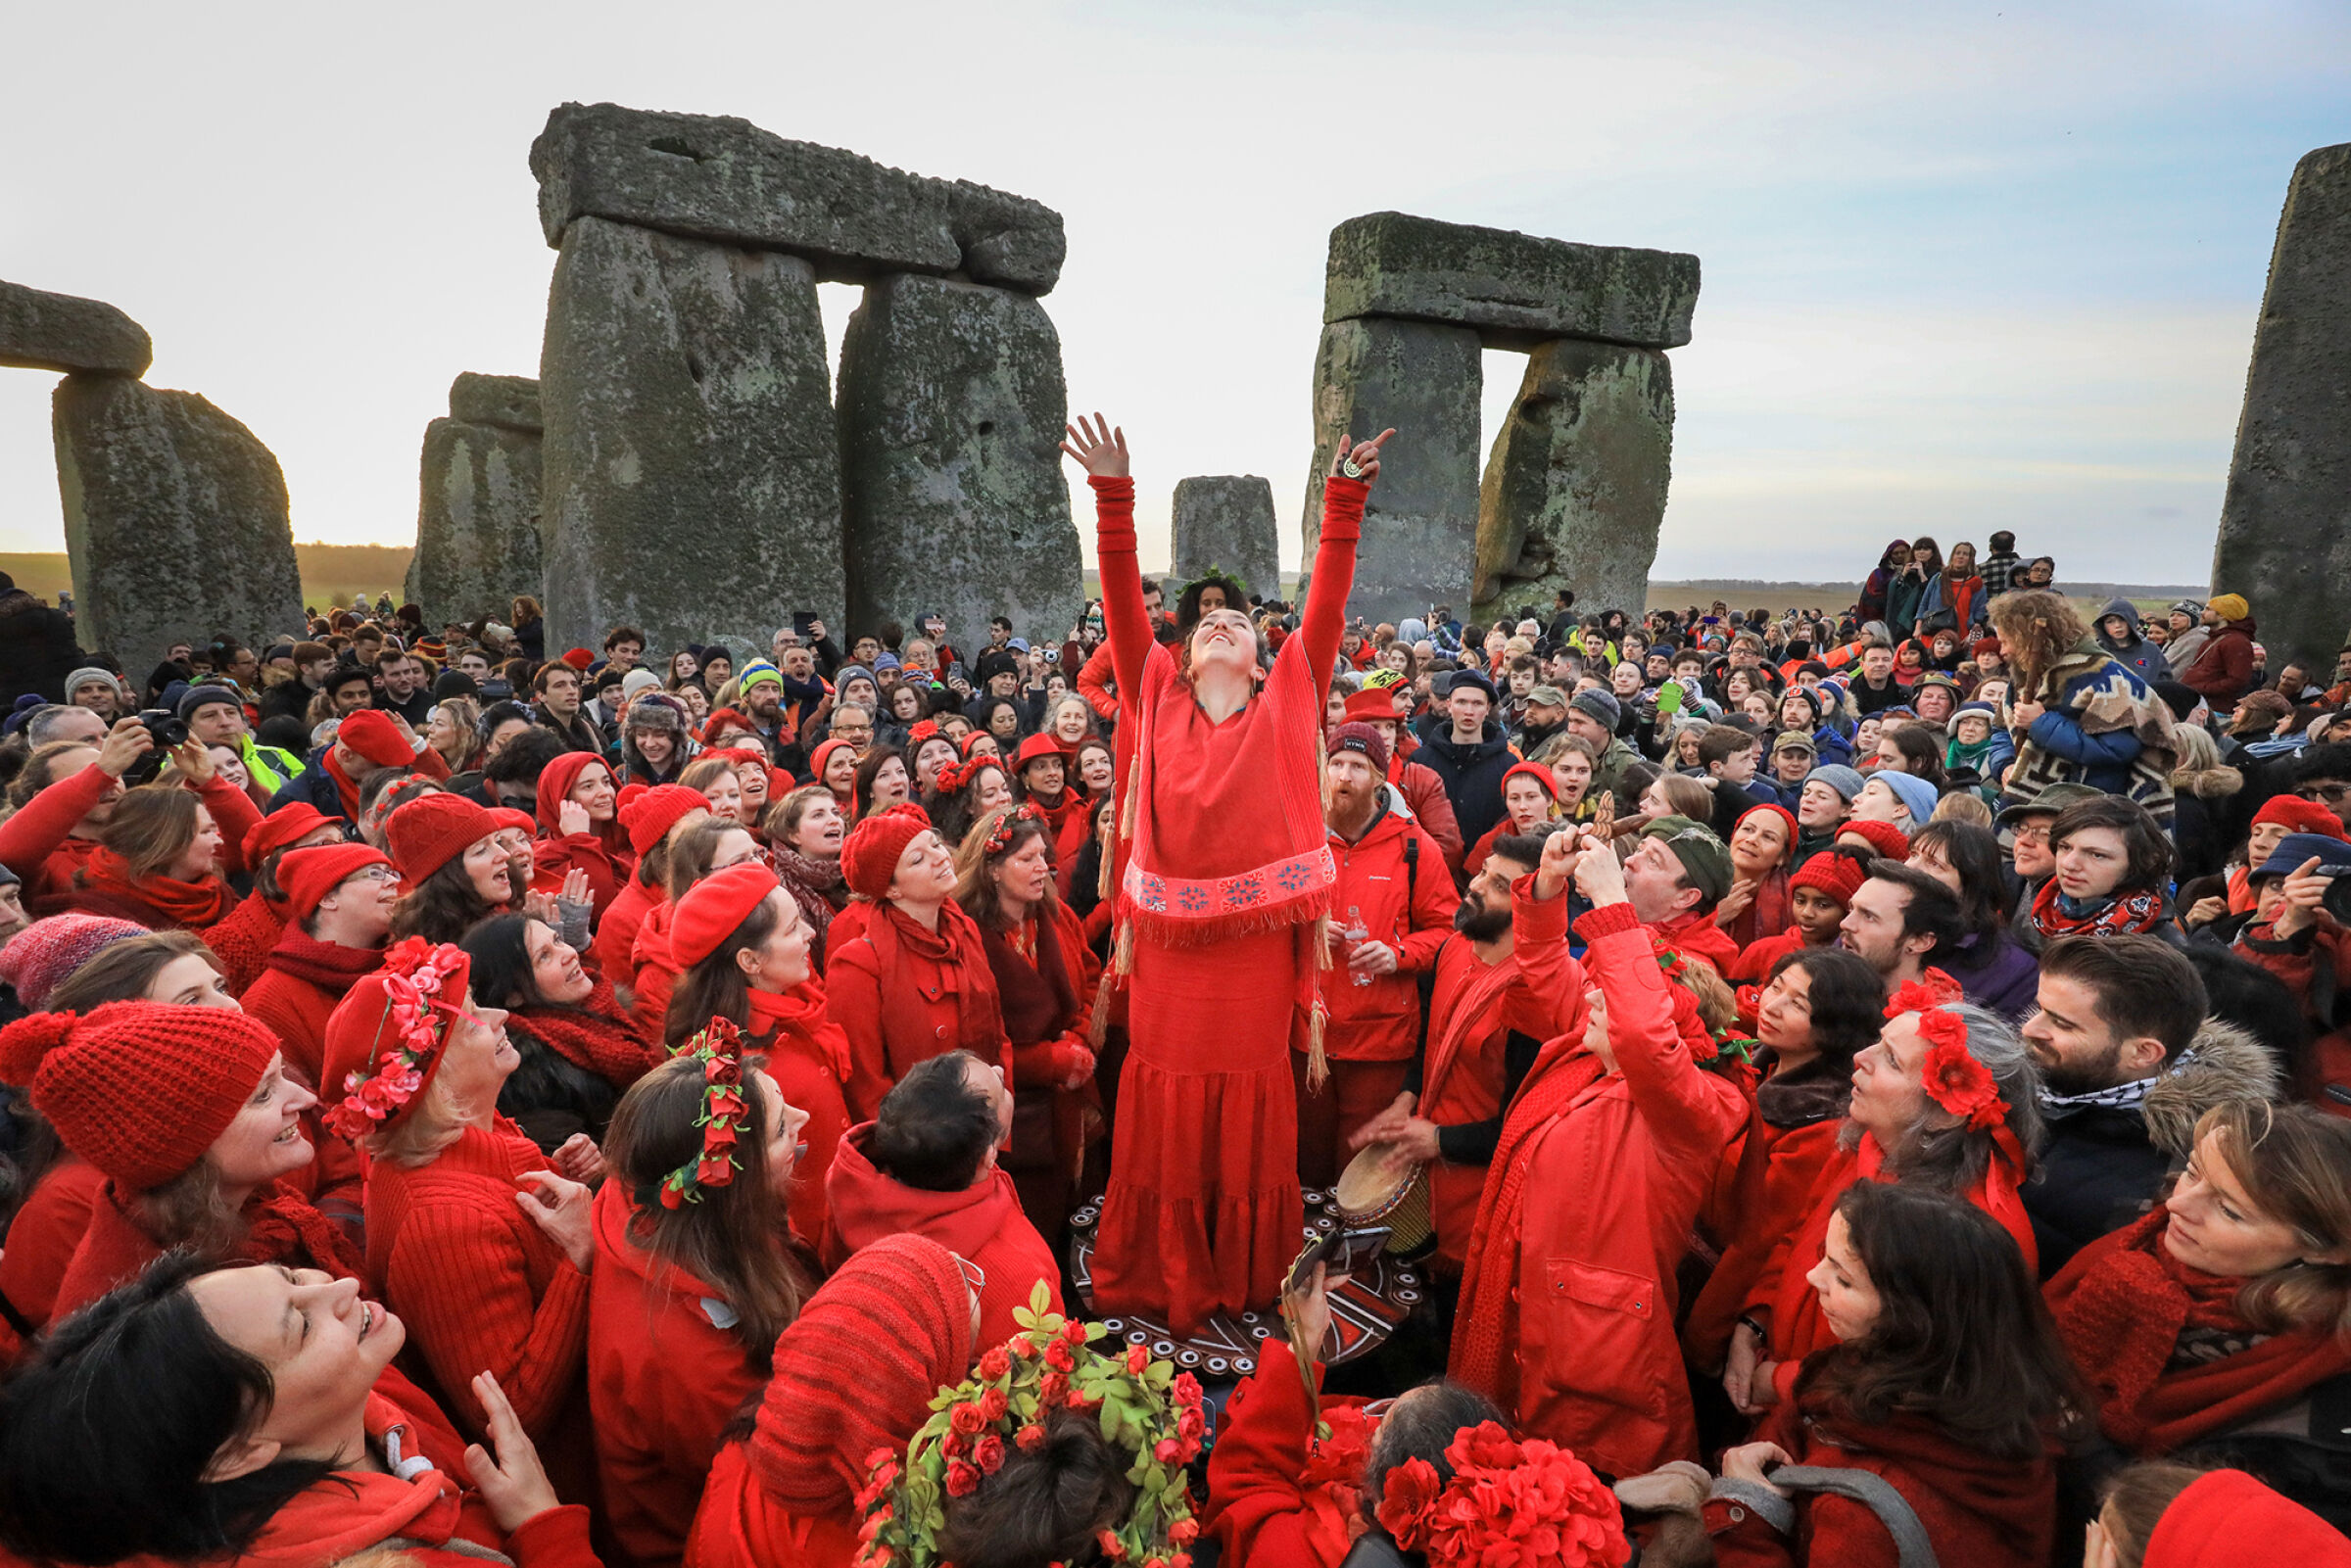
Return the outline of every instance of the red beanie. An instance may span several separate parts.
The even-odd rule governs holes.
[[[1783,806],[1773,803],[1763,803],[1751,807],[1747,811],[1740,814],[1737,823],[1742,823],[1757,813],[1772,813],[1781,819],[1787,831],[1789,849],[1791,854],[1799,832],[1799,823],[1793,813]]]
[[[968,733],[956,743],[960,757],[967,761],[972,760],[976,750],[983,743],[995,743],[998,756],[1002,753],[1000,744],[990,733],[983,730],[975,730]]]
[[[1823,893],[1847,908],[1866,876],[1857,859],[1849,855],[1821,851],[1810,856],[1789,879],[1790,888],[1806,887]]]
[[[840,857],[844,879],[852,892],[877,902],[886,896],[898,860],[915,837],[933,827],[928,816],[921,806],[901,802],[856,824],[844,841]]]
[[[1506,790],[1510,780],[1516,777],[1524,777],[1536,782],[1556,804],[1559,787],[1555,777],[1547,766],[1523,761],[1514,764],[1504,774],[1498,787],[1498,794]]]
[[[772,870],[756,859],[737,863],[698,881],[678,900],[671,923],[669,950],[681,972],[712,954],[781,883]]]
[[[385,821],[384,830],[393,862],[410,891],[474,843],[500,830],[487,809],[460,794],[433,791],[398,807]]]
[[[415,750],[387,714],[376,709],[363,709],[342,720],[336,732],[337,740],[369,762],[381,767],[406,766],[415,762]]]
[[[696,737],[708,745],[713,736],[728,730],[755,730],[756,727],[746,714],[733,707],[719,707],[709,713]]]
[[[2221,1469],[2205,1473],[2181,1492],[2162,1515],[2144,1546],[2143,1568],[2227,1568],[2254,1560],[2295,1564],[2299,1568],[2343,1568],[2351,1563],[2351,1543],[2318,1514],[2269,1489],[2241,1470]]]
[[[339,821],[326,817],[308,802],[297,801],[272,811],[259,820],[246,833],[242,841],[243,861],[247,868],[258,868],[268,855],[286,848],[313,832],[327,828],[342,829]]]
[[[117,1002],[86,1014],[37,1013],[0,1029],[0,1080],[29,1085],[33,1106],[52,1122],[65,1146],[128,1193],[162,1186],[192,1168],[237,1117],[280,1049],[274,1034],[257,1019],[230,1008]]]
[[[2306,800],[2291,794],[2280,794],[2270,799],[2254,815],[2250,825],[2276,825],[2287,827],[2290,832],[2313,833],[2339,838],[2346,837],[2342,822],[2332,811],[2317,802]]]
[[[899,1231],[859,1249],[808,1301],[795,1321],[779,1335],[772,1356],[773,1371],[756,1416],[760,1439],[748,1446],[766,1492],[786,1508],[802,1517],[846,1515],[866,1478],[866,1459],[876,1449],[901,1450],[929,1417],[938,1389],[965,1377],[973,1353],[970,1294],[954,1254],[924,1236]],[[840,1376],[844,1366],[859,1369],[852,1380]]]
[[[392,986],[396,979],[406,981],[428,963],[444,971],[436,1001],[454,1009],[465,1000],[470,978],[470,958],[453,944],[435,945],[411,936],[388,951],[386,967],[362,975],[337,1005],[326,1025],[321,1081],[316,1090],[322,1109],[337,1106],[349,1095],[348,1078],[354,1074],[372,1076],[380,1065],[380,1056],[400,1040],[400,1026],[393,1014]],[[422,1067],[419,1082],[403,1104],[377,1125],[388,1128],[420,1099],[447,1053],[436,1050]],[[445,1044],[446,1026],[437,1032]]]
[[[1360,689],[1345,700],[1345,716],[1348,721],[1399,721],[1394,698],[1397,688],[1384,687]]]
[[[586,647],[575,647],[563,653],[558,661],[579,673],[585,673],[595,662],[595,653]]]
[[[854,746],[849,740],[838,738],[829,738],[817,746],[810,759],[811,780],[815,783],[822,783],[828,766],[834,755],[840,752],[848,752],[854,755]]]
[[[519,831],[527,835],[536,834],[536,822],[530,814],[515,808],[502,806],[490,810],[488,814],[495,832]]]
[[[331,894],[347,879],[370,865],[390,865],[389,858],[361,842],[302,848],[288,853],[279,864],[277,879],[286,895],[288,918],[296,922],[311,916],[323,898]]]
[[[1872,820],[1849,820],[1837,826],[1836,836],[1840,838],[1849,835],[1863,836],[1877,856],[1899,861],[1906,860],[1909,850],[1909,837],[1891,824]]]
[[[22,929],[0,949],[0,979],[14,986],[20,1003],[36,1010],[44,1005],[51,991],[110,944],[124,937],[146,934],[147,928],[129,921],[79,912],[70,912],[39,919]]]
[[[698,791],[669,783],[648,789],[620,809],[620,820],[627,830],[632,848],[642,858],[660,842],[670,830],[694,811],[707,811],[708,803]]]

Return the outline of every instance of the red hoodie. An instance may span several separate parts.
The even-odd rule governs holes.
[[[828,1270],[836,1270],[852,1254],[887,1235],[909,1232],[925,1237],[979,1265],[987,1277],[981,1293],[981,1344],[1001,1344],[1021,1330],[1011,1317],[1015,1307],[1027,1306],[1033,1286],[1041,1280],[1052,1298],[1051,1311],[1061,1312],[1058,1264],[1051,1250],[1022,1210],[1012,1176],[993,1165],[971,1187],[955,1192],[936,1192],[906,1186],[877,1169],[870,1156],[874,1122],[854,1126],[840,1142],[825,1183],[830,1212],[819,1258]]]
[[[560,829],[560,808],[589,765],[610,768],[598,754],[569,751],[549,764],[538,781],[536,802],[539,834],[535,847],[536,881],[550,874],[559,881],[562,875],[575,868],[586,873],[596,917],[600,918],[632,877],[636,859],[617,816],[581,833],[565,834]]]

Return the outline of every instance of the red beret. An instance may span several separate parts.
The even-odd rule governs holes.
[[[1811,855],[1799,870],[1789,879],[1790,888],[1804,887],[1823,893],[1847,907],[1865,877],[1859,861],[1852,856],[1824,851]]]
[[[500,830],[488,809],[461,795],[437,790],[401,805],[385,821],[384,830],[393,861],[410,891],[475,842]]]
[[[620,809],[620,819],[628,832],[631,846],[641,858],[657,845],[676,824],[695,811],[707,811],[708,803],[698,791],[669,783],[646,790]]]
[[[333,828],[341,832],[340,822],[325,816],[308,802],[297,801],[274,810],[260,819],[246,833],[243,840],[243,859],[247,868],[256,868],[270,854],[286,848],[319,829]]]
[[[919,805],[901,802],[858,823],[844,841],[840,859],[845,880],[853,892],[877,902],[887,894],[898,861],[913,839],[933,827],[928,815]]]
[[[739,863],[715,873],[692,886],[679,901],[671,924],[670,946],[673,959],[682,971],[710,956],[781,883],[771,869],[755,859]]]
[[[391,864],[386,856],[369,846],[357,842],[302,848],[289,852],[279,864],[276,877],[285,893],[289,919],[298,921],[312,915],[320,901],[356,874],[369,866]]]
[[[2346,837],[2341,821],[2332,811],[2317,802],[2305,800],[2292,794],[2280,794],[2270,799],[2253,815],[2252,825],[2282,825],[2292,832],[2314,833],[2340,838]]]
[[[489,816],[493,824],[493,831],[501,832],[512,830],[535,835],[537,828],[535,820],[530,814],[515,808],[502,806],[489,810]]]
[[[384,711],[363,709],[341,721],[337,731],[337,740],[369,762],[384,767],[408,765],[415,760],[415,750],[391,718]]]
[[[1395,704],[1396,687],[1364,688],[1346,698],[1345,716],[1348,721],[1376,721],[1397,722],[1399,718]]]

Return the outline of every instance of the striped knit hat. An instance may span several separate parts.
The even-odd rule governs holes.
[[[972,1305],[968,1286],[954,1255],[927,1238],[903,1231],[861,1248],[810,1300],[774,1347],[772,1375],[757,1414],[758,1437],[748,1446],[767,1492],[788,1510],[803,1516],[846,1514],[866,1477],[866,1459],[877,1449],[901,1450],[930,1415],[930,1403],[940,1388],[964,1377],[973,1354]],[[843,1367],[860,1369],[853,1381],[840,1376]]]
[[[52,990],[114,941],[145,934],[147,928],[129,921],[71,911],[35,921],[17,933],[0,952],[0,979],[14,986],[20,1003],[36,1010],[43,1006]]]

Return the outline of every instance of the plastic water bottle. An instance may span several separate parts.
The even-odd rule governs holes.
[[[1347,913],[1347,923],[1341,933],[1347,940],[1351,956],[1355,946],[1367,940],[1369,932],[1358,906],[1349,906]],[[1370,985],[1371,977],[1361,969],[1351,966],[1349,972],[1351,984],[1361,987]]]

